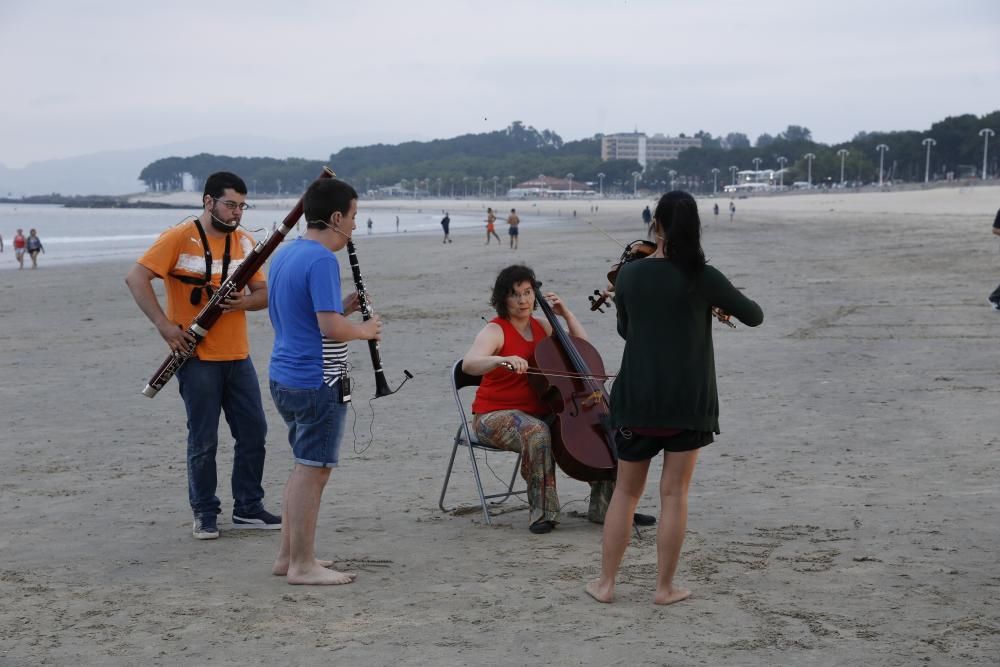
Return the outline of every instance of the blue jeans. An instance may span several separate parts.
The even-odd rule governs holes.
[[[330,468],[338,466],[340,446],[348,409],[347,404],[340,402],[340,384],[330,387],[323,382],[318,388],[299,388],[287,387],[271,379],[270,392],[276,406],[289,429],[288,437],[296,463],[312,467]]]
[[[204,361],[192,356],[177,372],[179,391],[186,407],[188,432],[187,461],[189,500],[195,516],[220,514],[220,501],[216,494],[217,483],[216,460],[220,411],[224,413],[235,442],[234,461],[231,482],[235,513],[244,516],[262,511],[264,493],[262,484],[267,426],[263,410],[257,374],[250,359],[231,361]]]

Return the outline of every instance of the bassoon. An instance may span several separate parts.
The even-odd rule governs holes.
[[[187,333],[196,339],[194,343],[182,352],[174,351],[170,353],[154,374],[141,393],[152,399],[189,358],[194,355],[197,344],[206,337],[209,331],[223,313],[221,305],[231,294],[240,292],[297,223],[303,212],[304,203],[301,197],[284,219],[280,227],[276,228],[264,241],[258,242],[234,273],[226,280],[209,300],[187,329]],[[319,179],[336,177],[334,172],[325,166]]]
[[[405,378],[395,390],[390,388],[383,371],[379,344],[378,340],[368,339],[368,345],[375,377],[376,390],[374,399],[392,394],[399,390],[405,382],[414,376],[408,371],[404,369]],[[347,243],[348,256],[358,297],[358,303],[364,321],[370,320],[373,314],[362,276],[353,240],[349,239]]]

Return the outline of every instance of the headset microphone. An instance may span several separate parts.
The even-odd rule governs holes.
[[[212,224],[215,229],[223,233],[230,233],[234,231],[238,228],[239,224],[237,221],[235,224],[227,224],[215,216],[213,212],[210,211],[210,216],[212,220]]]

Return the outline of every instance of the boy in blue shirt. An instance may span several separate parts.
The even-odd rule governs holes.
[[[270,390],[274,403],[289,429],[289,440],[296,462],[283,494],[282,544],[272,570],[275,575],[285,575],[289,584],[334,585],[352,583],[354,575],[328,569],[332,563],[315,558],[315,533],[321,497],[332,468],[338,465],[340,443],[347,411],[347,340],[380,340],[381,322],[377,315],[362,323],[352,322],[345,317],[359,309],[357,292],[342,299],[339,266],[334,253],[346,246],[355,228],[358,194],[350,185],[337,179],[321,179],[312,183],[304,196],[305,234],[289,244],[271,261],[269,315],[276,334],[270,366]]]

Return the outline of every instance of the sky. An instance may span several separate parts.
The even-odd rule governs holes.
[[[204,137],[205,152],[212,152],[213,137],[247,135],[294,143],[302,157],[323,158],[344,145],[446,137],[502,129],[514,120],[555,131],[566,140],[637,129],[646,133],[743,132],[751,138],[796,124],[811,128],[815,140],[832,143],[849,139],[859,131],[924,129],[947,116],[968,113],[981,115],[1000,108],[1000,3],[996,0],[842,0],[838,2],[629,0],[439,1],[216,1],[4,0],[0,3],[0,62],[4,62],[0,111],[0,163],[9,167],[103,151],[140,148]]]

